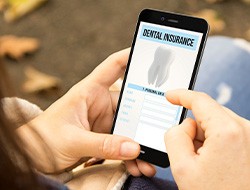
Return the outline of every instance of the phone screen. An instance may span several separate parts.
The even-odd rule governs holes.
[[[123,85],[122,96],[120,97],[119,104],[114,123],[113,134],[121,135],[133,139],[141,145],[166,153],[164,139],[164,135],[167,130],[175,125],[179,124],[184,111],[183,107],[174,105],[167,101],[165,97],[168,90],[183,88],[188,89],[192,86],[192,82],[198,54],[203,35],[203,33],[178,28],[174,27],[156,24],[140,21],[138,27],[134,42],[134,45],[126,73],[127,74]]]

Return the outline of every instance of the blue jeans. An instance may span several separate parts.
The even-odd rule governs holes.
[[[250,120],[250,43],[242,40],[219,36],[209,37],[207,43],[204,53],[197,78],[194,90],[204,92],[208,94],[215,99],[221,104],[227,107],[232,110],[239,115],[249,120]],[[157,172],[156,177],[166,180],[166,181],[174,183],[173,177],[169,168],[165,169],[157,167]],[[191,116],[191,112],[188,112],[187,116]],[[168,189],[166,185],[164,189]]]

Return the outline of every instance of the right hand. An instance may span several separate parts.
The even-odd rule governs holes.
[[[167,98],[172,104],[180,105],[192,110],[195,120],[189,118],[184,120],[181,124],[168,131],[165,136],[165,142],[170,161],[171,168],[178,187],[182,190],[186,189],[191,190],[219,190],[223,189],[230,190],[250,190],[250,122],[234,113],[230,110],[220,105],[206,94],[198,92],[183,90],[167,91]]]

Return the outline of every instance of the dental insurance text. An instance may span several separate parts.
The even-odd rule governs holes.
[[[126,136],[134,140],[140,144],[166,153],[164,141],[164,135],[167,130],[173,126],[178,124],[183,108],[172,104],[166,100],[165,96],[168,90],[183,88],[188,89],[198,52],[202,36],[202,33],[196,32],[143,22],[141,22],[136,39],[134,50],[131,60],[127,76],[116,122],[116,126],[114,130],[114,134]]]

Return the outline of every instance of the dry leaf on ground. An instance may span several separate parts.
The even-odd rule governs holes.
[[[14,59],[18,60],[28,53],[32,53],[38,49],[40,44],[38,40],[33,38],[21,37],[20,38],[12,35],[8,35],[0,37],[0,57],[7,56],[8,56]]]
[[[6,0],[0,0],[0,12],[3,11],[6,6]]]
[[[249,4],[250,4],[250,0],[242,0],[244,3]]]
[[[194,14],[194,16],[195,16],[203,18],[209,23],[210,27],[210,34],[214,34],[215,33],[220,32],[224,29],[226,25],[224,21],[222,19],[218,18],[218,14],[215,10],[209,9],[206,9],[202,10]]]
[[[7,0],[7,3],[8,7],[4,13],[4,17],[7,22],[11,22],[16,20],[30,12],[42,5],[44,3],[48,1],[46,0]]]
[[[61,80],[58,78],[41,72],[37,70],[32,67],[29,66],[24,69],[25,74],[27,78],[26,82],[23,85],[23,91],[26,93],[35,93],[37,92],[49,90],[55,88],[59,88],[61,83]]]

